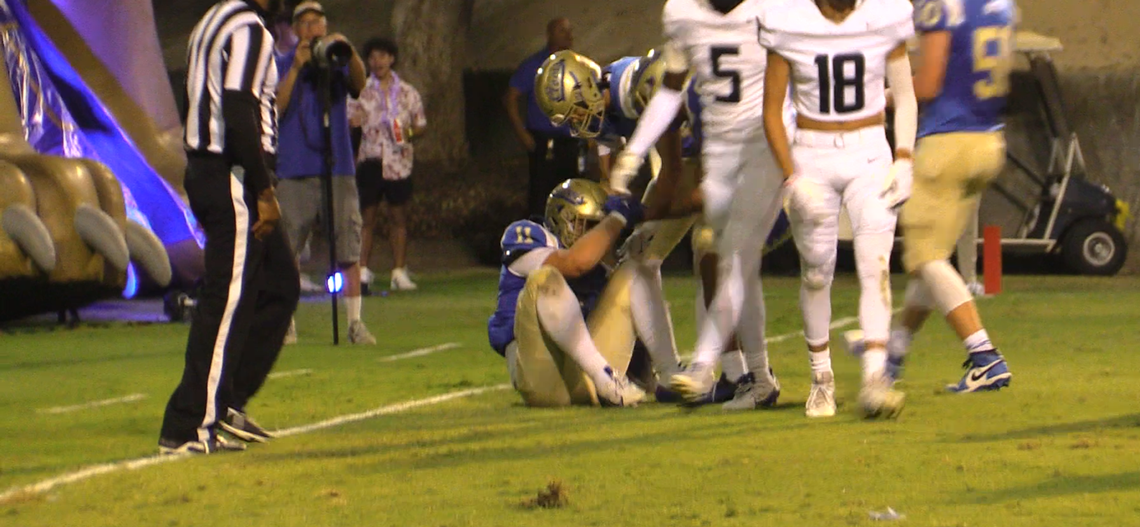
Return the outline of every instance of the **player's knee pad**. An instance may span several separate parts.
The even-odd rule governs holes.
[[[917,269],[917,273],[929,289],[935,305],[946,315],[958,307],[972,300],[972,296],[966,287],[961,277],[946,260],[940,260],[923,264]]]
[[[801,277],[803,286],[809,290],[817,291],[825,289],[830,287],[833,281],[836,263],[834,251],[830,258],[819,259],[814,261],[801,257]]]

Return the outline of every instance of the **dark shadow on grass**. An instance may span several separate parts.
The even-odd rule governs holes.
[[[1082,433],[1100,430],[1124,428],[1140,428],[1140,414],[1131,414],[1111,418],[1081,421],[1036,427],[994,434],[970,434],[953,438],[950,442],[985,442],[1024,439],[1075,433]]]
[[[699,444],[725,437],[762,437],[765,431],[785,431],[807,427],[813,423],[803,422],[789,424],[785,421],[767,421],[751,418],[728,422],[701,420],[662,431],[626,434],[615,434],[611,437],[565,442],[545,419],[535,419],[524,427],[504,431],[472,429],[464,434],[436,440],[431,438],[419,439],[412,438],[399,444],[380,444],[265,454],[262,458],[270,462],[382,456],[370,470],[401,473],[410,470],[454,468],[470,464],[503,461],[551,459],[590,453],[688,442]],[[647,426],[668,416],[658,412],[644,412],[636,416],[624,415],[620,421],[577,420],[582,414],[566,415],[575,419],[573,432],[587,431],[596,426],[608,425],[637,430],[640,424]],[[452,421],[447,429],[462,428],[463,424]],[[741,416],[721,412],[720,416]]]
[[[971,491],[966,495],[959,498],[959,502],[966,504],[994,504],[1003,502],[1058,497],[1077,494],[1088,494],[1118,491],[1127,491],[1140,488],[1140,470],[1115,474],[1088,476],[1068,476],[1060,475],[1034,485],[1028,485],[984,492]]]

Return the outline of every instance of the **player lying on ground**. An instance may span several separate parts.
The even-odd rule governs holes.
[[[805,412],[810,418],[835,415],[835,384],[830,358],[831,287],[836,263],[839,213],[846,206],[854,233],[854,248],[860,287],[859,323],[867,338],[859,402],[865,416],[894,416],[903,408],[904,396],[893,389],[886,369],[891,310],[889,267],[898,209],[909,195],[917,111],[905,41],[913,34],[912,5],[905,0],[770,0],[764,3],[759,18],[761,44],[769,50],[764,103],[766,136],[786,180],[789,217],[802,268],[800,303],[812,370],[812,386]],[[896,145],[893,162],[884,127],[886,101],[884,79],[891,84],[896,101],[895,124]],[[779,110],[784,107],[789,81],[797,115],[797,129],[791,146]]]
[[[705,174],[699,186],[704,218],[716,235],[718,261],[716,294],[700,327],[695,360],[686,371],[673,377],[673,387],[690,399],[699,399],[713,387],[713,363],[734,331],[738,334],[749,370],[756,379],[745,395],[751,399],[751,407],[772,405],[779,395],[779,384],[769,368],[764,330],[765,318],[762,289],[759,275],[762,247],[780,212],[781,192],[778,170],[769,154],[762,127],[763,77],[766,61],[756,35],[757,0],[669,0],[663,10],[663,26],[667,43],[662,50],[668,71],[638,123],[638,127],[615,164],[611,182],[616,191],[624,191],[649,147],[666,129],[683,102],[681,90],[689,72],[701,96],[702,162]]]
[[[656,144],[657,156],[653,158],[653,178],[644,196],[647,217],[662,219],[641,224],[623,247],[623,253],[633,265],[635,276],[631,291],[632,302],[648,309],[635,313],[635,320],[647,338],[644,342],[657,369],[659,385],[667,386],[674,374],[680,371],[670,318],[661,285],[660,266],[698,219],[691,199],[699,177],[699,165],[694,158],[699,151],[700,131],[699,108],[694,91],[690,89],[688,111],[681,109]],[[551,55],[540,69],[535,81],[540,107],[554,124],[567,123],[575,136],[590,139],[597,145],[604,183],[607,179],[610,151],[621,148],[636,127],[638,118],[664,76],[665,65],[659,53],[652,51],[645,57],[624,57],[603,67],[572,51],[562,51]],[[750,386],[752,377],[746,373],[742,353],[734,349],[721,355],[724,378],[739,386]],[[713,245],[707,242],[694,244],[698,262],[711,259],[715,267],[715,254],[707,254]],[[750,398],[742,397],[739,401],[726,403],[726,408],[753,407]],[[703,276],[710,291],[715,289],[715,274]],[[673,395],[661,388],[657,392],[658,400],[670,400]],[[704,235],[693,237],[695,241],[707,239]]]
[[[635,406],[645,394],[624,376],[637,338],[629,313],[641,307],[630,303],[629,287],[633,271],[626,265],[611,274],[603,261],[624,229],[639,222],[642,214],[640,203],[626,196],[610,196],[596,183],[583,179],[570,179],[558,186],[548,198],[543,225],[527,220],[513,222],[504,233],[501,244],[503,253],[497,307],[487,326],[491,347],[506,358],[512,382],[528,406],[557,406],[604,403],[619,406]]]
[[[947,389],[960,393],[998,389],[1009,385],[1012,376],[1004,359],[991,342],[963,279],[949,263],[950,254],[973,214],[986,187],[1000,173],[1005,161],[1005,145],[1001,115],[1009,92],[1009,78],[1015,8],[1011,0],[921,0],[916,3],[915,23],[921,35],[918,72],[913,83],[918,100],[924,103],[918,134],[913,195],[902,211],[905,268],[913,276],[908,285],[904,309],[888,343],[892,377],[897,378],[913,336],[936,307],[965,344],[968,355],[965,376]],[[862,334],[850,333],[845,336],[855,353],[863,352]]]

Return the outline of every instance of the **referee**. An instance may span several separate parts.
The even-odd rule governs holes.
[[[271,435],[245,416],[244,406],[263,383],[279,353],[299,297],[299,275],[289,244],[277,226],[281,216],[273,185],[277,134],[275,96],[278,75],[273,58],[274,41],[265,24],[281,7],[281,0],[223,0],[210,9],[196,26],[189,41],[187,70],[184,144],[189,158],[184,184],[192,210],[206,234],[205,275],[189,334],[182,378],[167,405],[158,444],[162,453],[210,453],[222,450],[243,450],[245,445],[218,436],[219,428],[245,441],[266,441]]]

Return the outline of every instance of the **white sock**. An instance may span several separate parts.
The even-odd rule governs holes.
[[[758,268],[754,274],[751,270],[745,271],[745,275],[752,278],[746,278],[745,292],[740,321],[737,326],[737,330],[747,367],[759,379],[766,379],[769,371],[769,359],[765,336],[766,313],[761,283]]]
[[[863,370],[862,375],[864,384],[872,377],[885,371],[887,363],[887,351],[881,348],[867,349],[862,356],[862,366]]]
[[[967,337],[964,342],[965,347],[968,353],[992,352],[996,349],[991,342],[986,331],[982,329]]]
[[[537,314],[543,330],[565,353],[569,354],[588,376],[599,386],[614,382],[611,377],[604,372],[608,365],[607,361],[602,357],[590,335],[576,297],[560,274],[551,273],[551,280],[557,280],[559,284],[545,284],[537,300]]]
[[[360,320],[361,319],[362,297],[360,296],[345,296],[345,302],[347,310],[347,315],[349,323]]]
[[[744,285],[740,272],[739,257],[734,255],[728,258],[721,258],[718,270],[718,285],[716,293],[703,322],[699,328],[694,364],[713,365],[727,344],[740,319],[740,312],[743,301]]]
[[[655,264],[649,263],[632,263],[633,275],[630,285],[630,307],[635,329],[638,336],[645,345],[655,368],[662,377],[666,378],[679,371],[679,357],[677,352],[669,310],[663,294],[660,273],[660,261]]]
[[[831,359],[829,347],[819,352],[813,352],[809,351],[809,355],[811,367],[813,373],[822,373],[832,371]]]
[[[739,350],[725,351],[720,357],[722,374],[731,382],[736,382],[746,373],[747,369],[743,353]]]
[[[891,330],[889,341],[886,347],[890,357],[898,358],[906,355],[909,351],[914,336],[908,328],[902,327],[897,327]]]

